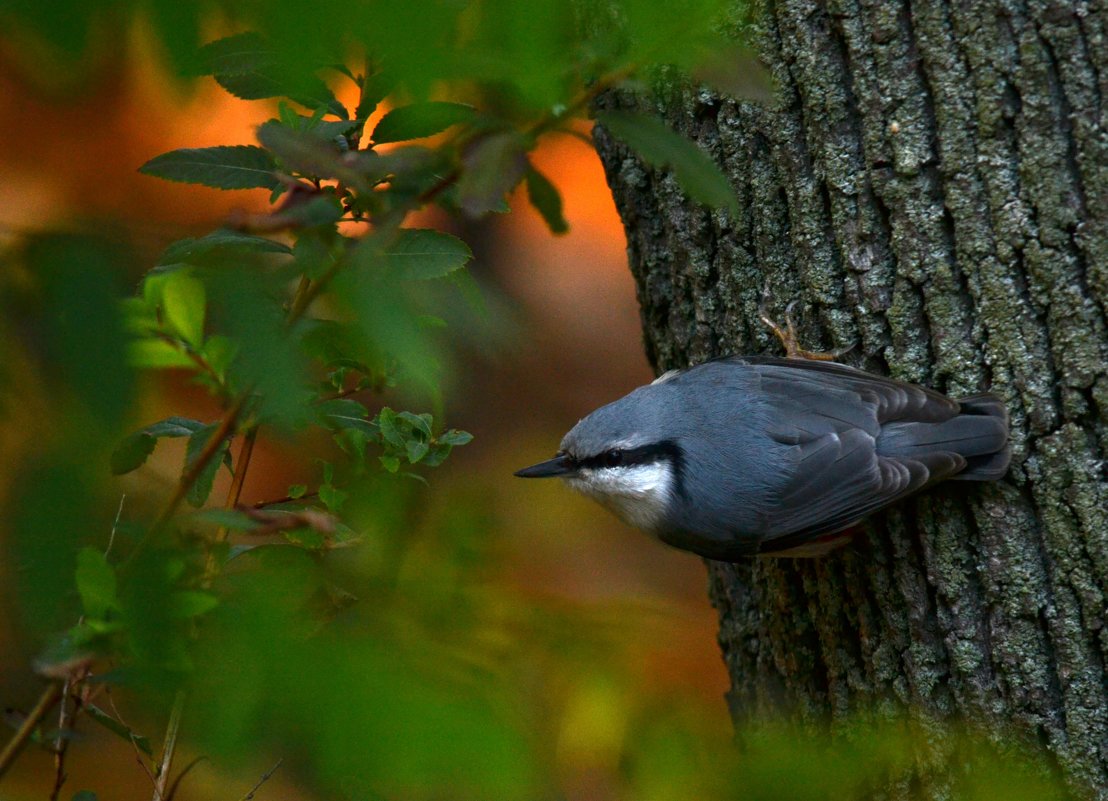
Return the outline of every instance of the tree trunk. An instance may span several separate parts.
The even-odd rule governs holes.
[[[1108,446],[1108,130],[1108,8],[1101,2],[838,0],[771,0],[759,12],[758,47],[776,82],[772,103],[735,102],[705,91],[673,90],[656,101],[609,95],[600,102],[610,107],[648,104],[717,159],[732,181],[741,205],[737,216],[709,212],[688,201],[667,171],[650,169],[599,127],[595,137],[623,220],[641,305],[647,353],[659,372],[724,354],[780,352],[756,315],[763,285],[770,284],[776,316],[790,299],[799,298],[802,340],[808,346],[855,347],[842,361],[959,396],[989,389],[1006,399],[1012,414],[1014,466],[1001,484],[945,485],[878,517],[846,548],[819,560],[756,559],[733,565],[709,562],[711,596],[720,613],[720,641],[732,683],[729,699],[735,720],[788,709],[809,722],[906,708],[918,720],[968,719],[998,738],[1019,734],[1046,742],[1071,785],[1108,799],[1108,480],[1105,457]]]

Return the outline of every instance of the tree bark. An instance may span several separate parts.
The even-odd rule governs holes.
[[[1072,786],[1108,799],[1108,472],[1108,126],[1108,7],[1102,2],[839,0],[771,0],[758,11],[758,48],[776,83],[772,103],[737,102],[704,90],[671,89],[650,100],[621,94],[600,99],[608,107],[651,107],[716,158],[730,178],[741,204],[738,215],[707,211],[686,198],[666,170],[652,170],[598,126],[595,138],[625,226],[642,312],[646,351],[658,372],[729,353],[777,353],[756,312],[764,285],[770,284],[778,317],[786,301],[798,297],[805,346],[855,347],[842,361],[959,396],[989,389],[1005,399],[1012,414],[1013,467],[1001,484],[944,485],[877,518],[847,548],[817,560],[757,559],[733,565],[708,562],[711,596],[720,613],[720,643],[732,682],[729,700],[735,721],[785,710],[813,722],[906,709],[918,720],[967,719],[999,739],[1016,734],[1045,742]]]

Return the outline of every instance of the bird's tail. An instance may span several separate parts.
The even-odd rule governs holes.
[[[981,394],[958,400],[962,413],[941,423],[903,422],[886,424],[878,441],[878,451],[885,455],[912,458],[919,458],[940,452],[954,453],[965,459],[966,467],[948,478],[956,480],[985,481],[1000,479],[1007,471],[1010,459],[1008,412],[1001,400],[992,394]]]
[[[952,478],[956,480],[992,481],[1002,478],[1008,470],[1011,454],[1009,439],[1009,416],[1007,408],[999,397],[985,393],[958,399],[963,412],[948,423],[960,422],[975,429],[974,440],[975,448],[984,452],[973,453],[961,452],[967,459],[967,467]]]

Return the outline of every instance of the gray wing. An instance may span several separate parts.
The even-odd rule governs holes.
[[[761,389],[770,399],[776,414],[767,434],[784,447],[790,475],[767,516],[764,538],[759,550],[780,550],[850,526],[868,515],[939,480],[950,477],[966,467],[966,459],[953,452],[939,451],[907,457],[880,455],[876,447],[882,424],[895,421],[944,422],[960,412],[959,403],[925,388],[865,373],[834,363],[764,358],[741,359],[759,375]]]

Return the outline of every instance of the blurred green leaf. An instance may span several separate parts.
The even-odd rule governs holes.
[[[183,590],[172,593],[170,600],[171,616],[180,619],[190,619],[205,614],[219,605],[219,599],[211,593],[192,590]]]
[[[86,547],[77,554],[76,585],[81,598],[85,614],[94,618],[104,618],[110,609],[117,608],[118,604],[115,572],[109,564],[103,552],[94,548]]]
[[[72,801],[98,801],[98,797],[95,792],[88,790],[80,790],[72,795]]]
[[[184,263],[201,264],[206,256],[215,255],[221,257],[250,253],[268,253],[291,254],[292,250],[287,245],[267,238],[234,231],[221,229],[199,238],[188,238],[177,241],[168,247],[159,258],[157,264],[162,265]]]
[[[526,174],[526,181],[529,199],[534,208],[540,213],[551,232],[555,234],[564,234],[570,229],[563,215],[562,200],[558,191],[550,181],[541,173],[533,167],[528,167]]]
[[[714,208],[725,208],[733,211],[737,210],[737,200],[729,182],[717,164],[695,144],[671,130],[661,120],[647,115],[621,111],[604,111],[597,114],[597,121],[634,150],[648,163],[655,167],[671,169],[679,184],[692,199]]]
[[[287,493],[290,498],[298,499],[304,496],[308,490],[307,486],[302,484],[295,484],[289,486]]]
[[[111,454],[110,468],[113,475],[120,475],[130,472],[143,465],[156,448],[156,439],[147,433],[140,431],[132,434],[125,438]]]
[[[452,126],[472,119],[477,111],[471,106],[458,103],[438,101],[430,101],[398,107],[388,112],[378,123],[374,129],[371,138],[375,144],[380,144],[411,140],[430,136],[441,132]]]
[[[203,506],[211,492],[220,464],[229,446],[229,441],[224,441],[214,457],[210,458],[187,491],[186,499],[189,504],[195,507]],[[186,449],[185,472],[189,470],[204,450],[212,436],[219,427],[219,423],[212,423],[197,430],[189,437]]]
[[[467,145],[462,155],[463,171],[457,183],[458,204],[469,216],[478,217],[503,208],[505,195],[515,187],[523,177],[527,167],[526,153],[527,145],[522,136],[515,131],[503,131],[483,135]]]
[[[203,283],[188,270],[178,270],[166,275],[161,285],[161,306],[167,322],[175,331],[180,338],[196,349],[202,344],[206,306],[206,293]]]
[[[421,280],[441,277],[465,266],[472,257],[472,252],[466,243],[452,235],[429,229],[401,229],[384,254],[387,265],[400,278],[406,280]]]
[[[155,157],[140,167],[139,172],[173,181],[200,184],[220,189],[275,188],[280,184],[275,174],[276,164],[272,156],[264,149],[249,145],[178,149]]]
[[[204,426],[198,421],[177,416],[173,416],[149,425],[127,436],[111,454],[111,470],[113,474],[118,475],[133,471],[144,464],[149,456],[155,449],[157,439],[163,437],[179,437],[190,436]]]

